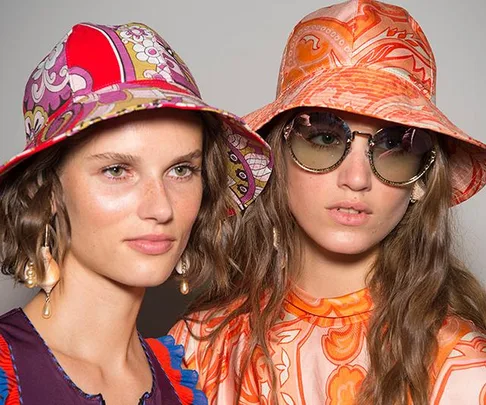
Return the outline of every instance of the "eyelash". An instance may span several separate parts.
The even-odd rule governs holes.
[[[130,168],[126,165],[122,164],[116,164],[104,168],[102,169],[102,173],[108,178],[111,180],[116,181],[120,181],[125,179],[127,177],[125,176],[119,176],[121,177],[111,176],[109,174],[109,170],[116,168],[119,168],[125,170],[123,171],[127,171]]]
[[[178,168],[185,168],[189,169],[190,173],[185,176],[171,176],[178,180],[176,181],[181,181],[186,179],[196,173],[200,173],[202,171],[200,167],[190,164],[180,164],[172,167],[169,172]],[[115,181],[120,181],[125,179],[126,177],[125,175],[117,177],[109,175],[109,172],[111,169],[118,168],[128,172],[130,166],[122,164],[115,164],[102,169],[102,173],[110,180]]]
[[[189,170],[190,172],[188,175],[184,176],[173,176],[177,181],[181,181],[185,180],[190,177],[196,173],[200,173],[201,172],[201,168],[197,166],[190,164],[186,163],[188,164],[179,164],[175,166],[172,167],[169,172],[178,168],[185,168]]]

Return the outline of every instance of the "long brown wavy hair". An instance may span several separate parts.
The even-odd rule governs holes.
[[[55,261],[62,263],[69,245],[70,237],[70,222],[63,199],[63,191],[59,176],[64,162],[74,150],[97,135],[99,128],[99,123],[84,130],[82,136],[77,135],[47,149],[15,167],[0,180],[0,267],[3,274],[12,276],[20,283],[24,282],[24,269],[28,262],[33,262],[38,278],[42,279],[46,271],[41,259],[40,250],[44,242],[45,226],[49,225],[51,230],[49,243]],[[192,286],[198,286],[205,283],[215,268],[223,272],[228,266],[228,259],[221,241],[221,235],[224,231],[226,217],[229,209],[234,209],[227,183],[226,157],[227,153],[219,121],[210,113],[200,113],[202,118],[204,130],[203,141],[203,165],[202,169],[203,187],[203,194],[201,207],[193,227],[185,252],[191,264],[188,279]],[[156,114],[157,111],[144,112],[146,114]],[[111,125],[109,120],[104,125]],[[56,214],[52,215],[54,206]],[[222,228],[221,232],[213,231]]]
[[[447,155],[439,135],[436,161],[425,177],[426,191],[421,201],[410,206],[400,223],[381,243],[376,263],[368,275],[367,282],[375,307],[369,326],[367,341],[369,352],[369,369],[358,396],[358,404],[407,404],[410,397],[415,405],[427,405],[430,391],[429,371],[437,350],[437,334],[447,315],[455,315],[474,322],[479,329],[486,330],[486,293],[478,281],[453,255],[453,243],[450,213],[451,189],[448,173]],[[276,387],[276,377],[268,347],[268,333],[279,317],[284,299],[301,269],[302,248],[297,239],[298,226],[289,209],[285,155],[287,151],[282,134],[283,128],[289,116],[287,112],[269,124],[270,130],[267,139],[275,154],[275,165],[272,177],[260,197],[248,208],[243,217],[234,219],[235,235],[229,245],[235,264],[218,282],[232,287],[217,292],[213,289],[199,296],[189,309],[185,321],[191,321],[191,312],[209,309],[221,309],[238,299],[242,304],[232,311],[221,325],[210,334],[199,339],[215,339],[233,319],[243,314],[249,315],[251,333],[246,357],[241,363],[238,377],[241,394],[241,380],[244,371],[257,353],[261,352],[271,373],[273,387]],[[274,248],[273,228],[279,232],[279,249]],[[272,389],[272,403],[278,403],[277,390]],[[263,302],[261,285],[266,287]]]

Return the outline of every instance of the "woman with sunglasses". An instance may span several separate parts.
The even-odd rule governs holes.
[[[227,269],[227,259],[220,238],[229,210],[245,209],[261,191],[270,173],[269,147],[237,117],[204,103],[193,78],[183,61],[157,33],[143,24],[105,25],[83,23],[75,26],[37,67],[27,83],[23,106],[27,141],[25,150],[0,167],[0,259],[2,271],[29,288],[40,287],[40,292],[23,309],[17,308],[0,317],[0,405],[34,405],[101,404],[132,405],[207,404],[204,394],[196,388],[197,372],[181,369],[182,348],[170,337],[143,340],[137,330],[136,321],[146,288],[162,284],[175,270],[181,274],[181,292],[186,293],[214,272]]]
[[[453,255],[453,231],[450,224],[450,207],[471,198],[486,183],[486,146],[462,132],[434,106],[436,69],[432,51],[420,27],[404,9],[372,0],[352,0],[312,12],[297,24],[289,38],[280,69],[277,100],[246,117],[250,125],[266,137],[275,154],[275,171],[260,199],[245,212],[231,247],[238,269],[228,275],[228,289],[202,296],[172,332],[186,348],[186,365],[197,369],[210,404],[408,404],[486,404],[486,293],[477,280]]]

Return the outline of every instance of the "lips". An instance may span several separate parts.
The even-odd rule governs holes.
[[[338,208],[337,210],[341,212],[352,214],[358,214],[363,211],[361,211],[351,208]]]
[[[176,239],[168,235],[154,235],[145,235],[133,238],[126,240],[126,243],[133,249],[141,253],[149,255],[160,255],[165,253],[169,251],[172,247]]]
[[[372,210],[365,203],[357,201],[340,201],[333,204],[328,207],[327,208],[331,210],[334,209],[349,213],[359,213],[363,212],[367,214],[372,214]]]
[[[363,225],[367,223],[372,213],[371,209],[365,204],[360,202],[346,201],[342,201],[334,204],[328,207],[328,211],[331,217],[336,223],[347,226],[358,226]]]

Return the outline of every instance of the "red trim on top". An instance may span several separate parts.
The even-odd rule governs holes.
[[[20,405],[20,394],[18,386],[17,379],[11,356],[9,347],[7,343],[0,334],[0,367],[5,373],[7,377],[8,383],[8,388],[9,392],[5,404],[8,405]]]
[[[165,346],[155,338],[150,338],[145,340],[154,353],[162,368],[167,375],[183,405],[188,405],[193,404],[194,399],[193,390],[181,384],[181,373],[179,370],[172,368],[170,353],[166,346]]]

